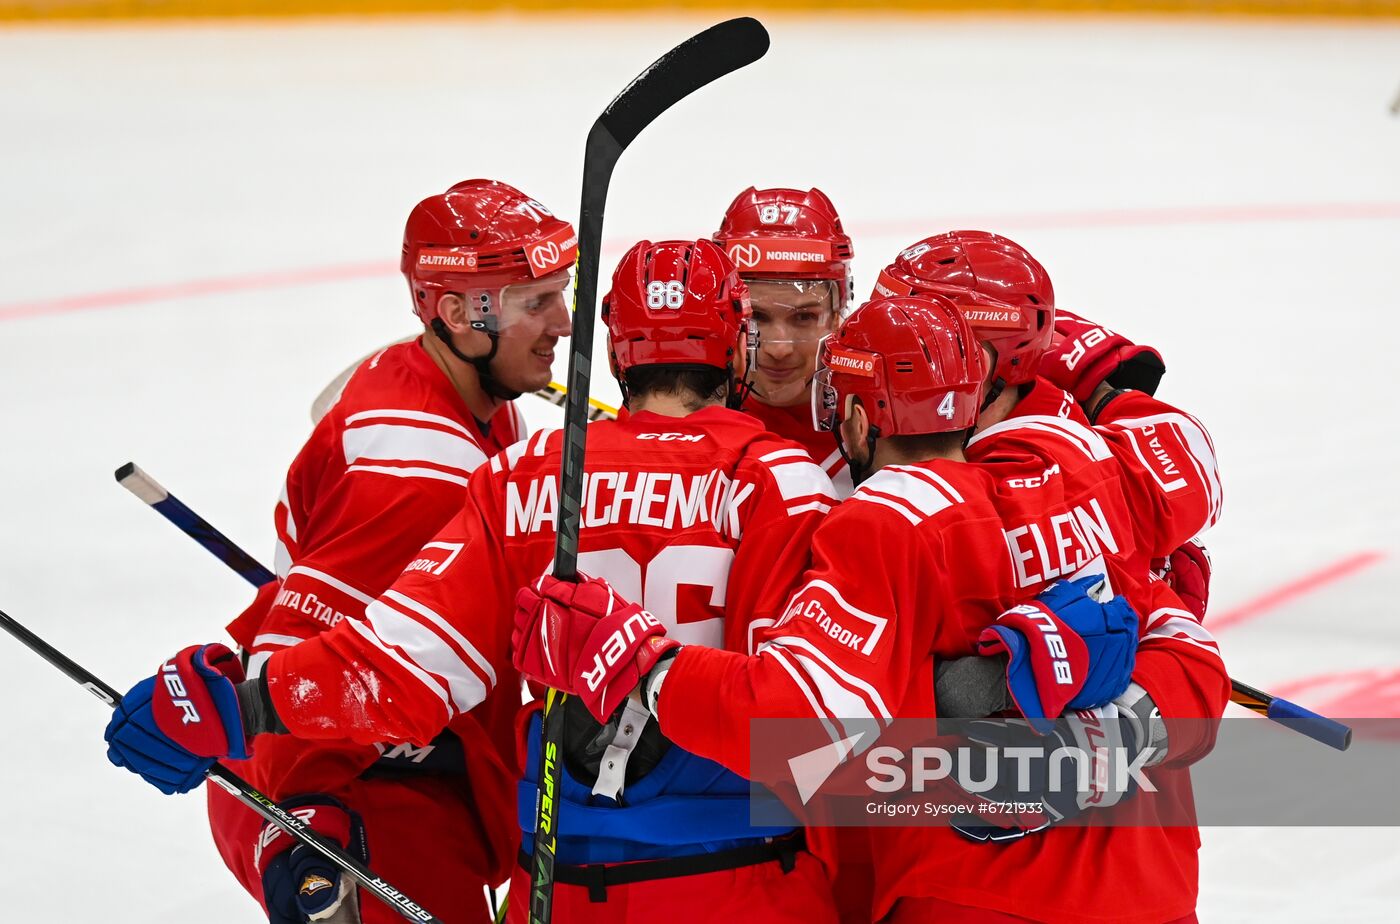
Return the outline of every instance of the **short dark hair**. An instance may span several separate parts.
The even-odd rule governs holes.
[[[625,382],[629,405],[632,400],[655,394],[668,394],[682,397],[688,410],[697,411],[708,405],[725,403],[730,383],[730,371],[711,366],[688,364],[657,364],[632,367],[626,372]]]
[[[892,447],[904,458],[921,458],[948,457],[964,447],[970,435],[970,429],[926,434],[905,434],[892,436],[888,438]]]

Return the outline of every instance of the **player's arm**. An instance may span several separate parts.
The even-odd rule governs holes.
[[[579,695],[596,715],[606,715],[637,682],[667,738],[687,750],[718,761],[741,775],[748,773],[749,719],[763,717],[820,719],[835,740],[884,728],[901,703],[890,691],[903,694],[910,672],[900,651],[929,649],[901,635],[895,619],[898,576],[884,573],[890,561],[904,561],[910,556],[909,541],[897,542],[869,530],[871,517],[852,518],[844,507],[834,512],[814,535],[813,564],[777,622],[761,633],[756,654],[686,645],[658,651],[657,637],[665,632],[654,619],[633,644],[626,625],[643,625],[649,615],[615,595],[609,587],[582,593],[591,582],[576,585],[544,579],[539,592],[523,591],[518,599],[516,627],[517,658],[524,674]],[[903,635],[927,634],[928,620],[910,618]],[[594,601],[585,607],[570,609],[574,595]]]
[[[347,738],[362,745],[385,741],[427,744],[455,717],[479,704],[495,684],[498,669],[509,664],[498,589],[510,586],[488,516],[476,500],[490,494],[489,469],[483,468],[473,482],[466,509],[427,545],[393,586],[366,608],[364,619],[345,619],[330,630],[269,656],[259,677],[246,679],[236,658],[222,645],[192,646],[164,664],[159,675],[139,682],[107,728],[110,758],[168,792],[184,791],[198,784],[212,759],[249,757],[249,741],[261,733],[289,733],[308,740]]]
[[[1223,497],[1213,442],[1202,422],[1153,396],[1166,367],[1158,350],[1135,343],[1123,335],[1062,310],[1056,314],[1055,342],[1042,359],[1040,374],[1074,395],[1131,476],[1125,486],[1142,527],[1139,544],[1155,557],[1164,556],[1218,521]]]
[[[349,729],[351,740],[427,743],[455,717],[479,704],[496,684],[499,667],[508,664],[507,640],[500,625],[504,591],[511,586],[496,529],[495,472],[483,465],[472,478],[466,505],[409,563],[390,588],[366,606],[364,620],[346,620],[314,638],[272,655],[263,671],[267,697],[281,725],[298,738],[335,737],[337,725]]]
[[[1222,716],[1230,694],[1230,682],[1218,645],[1207,628],[1166,582],[1153,577],[1142,591],[1144,617],[1133,679],[1134,685],[1149,697],[1162,718],[1166,720],[1166,763],[1170,766],[1184,766],[1202,757],[1213,745],[1217,720]]]
[[[742,524],[743,531],[728,578],[725,598],[726,648],[754,653],[758,634],[776,622],[786,610],[786,605],[811,564],[814,534],[838,501],[835,486],[805,450],[785,442],[762,446],[739,466],[738,477],[757,486],[752,506]]]

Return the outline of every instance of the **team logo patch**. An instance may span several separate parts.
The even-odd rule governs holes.
[[[577,254],[577,236],[571,227],[565,226],[526,248],[526,253],[532,277],[537,278],[550,274],[574,261]]]
[[[303,881],[299,890],[299,894],[303,896],[311,896],[325,889],[334,886],[332,882],[324,877],[317,874],[310,874]]]
[[[756,244],[736,244],[729,247],[728,254],[739,269],[751,269],[758,265],[761,255],[761,248]]]
[[[888,624],[888,618],[867,612],[849,603],[832,584],[821,580],[813,580],[799,591],[776,625],[780,627],[796,620],[804,620],[829,637],[837,644],[867,658],[872,657]]]
[[[879,297],[886,298],[907,296],[912,294],[913,290],[910,285],[895,278],[883,269],[878,276],[874,288],[875,294]]]
[[[963,315],[974,330],[1019,330],[1025,326],[1019,309],[1011,307],[967,307],[962,309]]]
[[[827,242],[798,238],[763,237],[734,240],[730,242],[727,253],[739,269],[759,272],[788,273],[810,271],[832,261],[831,245]]]
[[[451,565],[463,548],[464,543],[442,542],[430,542],[425,545],[416,558],[405,567],[404,572],[425,572],[439,576]]]
[[[847,350],[833,344],[828,350],[825,361],[828,368],[835,372],[857,375],[867,377],[875,377],[875,355],[863,352]]]
[[[475,271],[478,265],[476,251],[459,248],[423,248],[418,255],[417,268],[421,270],[452,271]]]

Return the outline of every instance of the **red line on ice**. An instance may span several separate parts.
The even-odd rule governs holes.
[[[1354,574],[1381,561],[1385,556],[1379,551],[1366,551],[1351,555],[1321,569],[1284,584],[1215,616],[1208,614],[1206,624],[1213,631],[1223,630],[1253,619],[1297,598]]]
[[[1048,228],[1150,226],[1181,224],[1215,224],[1285,221],[1315,221],[1400,219],[1400,202],[1394,203],[1359,203],[1098,210],[939,217],[932,219],[874,223],[858,227],[858,236],[919,235],[941,227]],[[395,264],[386,261],[249,274],[5,304],[0,304],[0,321],[236,292],[286,288],[391,274],[397,270]],[[612,240],[603,242],[604,251],[620,251],[632,241]]]
[[[107,308],[234,292],[297,287],[389,274],[397,270],[397,264],[389,262],[375,262],[271,272],[188,281],[184,282],[0,305],[0,321],[100,308]]]

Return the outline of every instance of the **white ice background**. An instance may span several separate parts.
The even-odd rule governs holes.
[[[1400,343],[1400,121],[1386,111],[1400,81],[1400,28],[1393,24],[1161,19],[773,18],[770,56],[676,107],[636,142],[619,164],[607,213],[605,271],[632,240],[707,235],[732,195],[747,185],[819,185],[835,199],[855,239],[858,292],[900,247],[948,227],[984,227],[1014,236],[1049,266],[1062,304],[1160,347],[1170,367],[1160,394],[1199,414],[1214,430],[1227,492],[1224,523],[1208,537],[1217,567],[1211,610],[1222,612],[1350,556],[1377,551],[1380,561],[1219,632],[1233,675],[1265,687],[1332,672],[1400,668],[1395,606],[1400,428],[1395,382]],[[271,559],[271,511],[284,470],[309,430],[308,405],[324,384],[355,357],[414,328],[397,262],[403,218],[414,201],[468,176],[505,178],[571,218],[577,206],[582,138],[596,113],[647,62],[705,22],[617,16],[30,27],[0,33],[0,606],[122,690],[185,644],[217,638],[251,593],[236,577],[113,483],[112,469],[133,459],[250,550]],[[199,797],[167,798],[106,763],[100,733],[108,711],[27,650],[0,637],[0,921],[256,922],[261,916],[216,859]],[[1248,829],[1204,831],[1202,921],[1400,919],[1400,853],[1391,830]],[[329,267],[330,281],[60,311],[59,298]],[[526,398],[534,425],[557,422],[558,411]],[[595,393],[616,395],[599,360]]]

